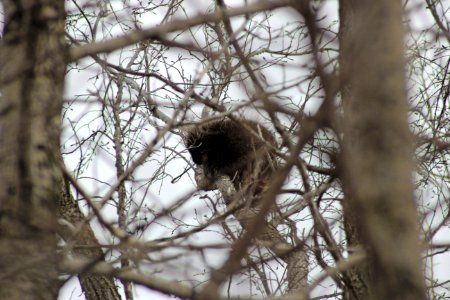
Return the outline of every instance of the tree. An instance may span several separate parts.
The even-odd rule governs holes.
[[[56,220],[56,205],[59,193],[55,187],[59,175],[58,156],[63,86],[68,49],[64,39],[64,7],[62,2],[50,3],[46,1],[24,1],[4,1],[5,20],[1,48],[0,65],[2,70],[0,79],[2,114],[0,122],[0,152],[1,160],[0,197],[1,201],[0,234],[0,278],[0,297],[6,299],[46,299],[55,298],[58,292],[56,248],[57,242],[55,234]]]
[[[138,299],[146,295],[162,299],[164,294],[184,299],[247,299],[261,297],[273,299],[426,299],[443,299],[450,293],[446,275],[440,268],[449,254],[448,228],[449,212],[449,97],[448,12],[442,1],[339,1],[339,7],[328,1],[187,1],[128,1],[116,2],[66,1],[65,14],[63,4],[24,0],[3,2],[5,20],[0,48],[1,76],[0,171],[0,297],[11,299],[57,298],[76,298],[80,288],[84,299]],[[254,194],[236,190],[227,175],[210,183],[186,150],[184,138],[190,127],[226,117],[238,122],[242,117],[257,120],[275,134],[277,141],[276,154],[279,167],[255,205],[247,205]],[[426,24],[415,22],[428,16]],[[78,276],[79,285],[70,278]]]
[[[346,233],[350,244],[364,245],[367,255],[366,267],[360,274],[366,288],[354,293],[359,299],[425,299],[425,292],[420,263],[421,248],[418,239],[418,221],[411,180],[412,168],[412,144],[407,121],[407,107],[404,77],[403,32],[401,22],[402,8],[400,2],[392,1],[362,2],[342,1],[340,21],[341,71],[340,75],[341,83],[345,87],[343,100],[345,116],[342,121],[345,136],[342,153],[342,177],[346,196],[344,200],[344,216],[348,216]]]

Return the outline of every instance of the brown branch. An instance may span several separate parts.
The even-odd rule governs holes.
[[[189,19],[181,20],[177,20],[145,30],[133,30],[130,34],[96,43],[84,45],[85,46],[76,47],[70,50],[70,61],[75,61],[87,56],[89,56],[101,53],[109,53],[118,49],[140,42],[147,40],[165,40],[168,33],[185,29],[207,23],[220,21],[225,16],[229,18],[246,14],[255,13],[262,11],[272,10],[283,7],[292,5],[296,2],[292,0],[280,0],[276,1],[269,1],[259,2],[239,8],[226,10],[209,14],[201,15]]]

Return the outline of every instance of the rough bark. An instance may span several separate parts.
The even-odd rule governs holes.
[[[356,295],[345,294],[349,299],[425,299],[424,283],[421,270],[418,225],[411,180],[413,170],[411,140],[407,122],[407,110],[404,73],[402,10],[400,1],[384,0],[376,1],[362,0],[364,1],[340,0],[340,9],[341,81],[345,115],[343,119],[344,131],[344,141],[342,161],[342,176],[346,195],[344,207],[348,240],[351,247],[361,244],[368,255],[367,265],[353,270]]]
[[[340,38],[340,60],[342,84],[342,88],[341,92],[344,102],[350,101],[352,91],[346,76],[344,77],[344,72],[350,72],[351,55],[351,45],[348,41],[352,35],[355,27],[354,20],[354,4],[350,1],[340,1],[339,17],[340,21],[339,40]],[[369,288],[367,284],[370,279],[371,275],[370,269],[368,264],[365,263],[352,268],[347,271],[348,277],[350,281],[350,286],[345,285],[343,288],[343,298],[347,300],[369,299]],[[358,211],[354,210],[350,200],[343,201],[344,217],[344,225],[348,247],[350,249],[358,249],[362,243],[360,229],[356,224],[358,216]]]
[[[94,267],[96,262],[104,262],[104,254],[89,224],[85,220],[85,218],[78,205],[70,192],[68,180],[61,180],[61,194],[58,209],[59,218],[63,220],[60,233],[67,244],[73,257],[92,261],[92,267]],[[78,275],[81,286],[87,300],[120,300],[121,298],[117,287],[113,277],[104,275],[94,275],[89,273],[89,268],[84,272]]]
[[[59,194],[56,188],[59,172],[57,161],[59,146],[60,120],[67,51],[64,40],[64,1],[26,0],[7,0],[3,2],[6,21],[3,38],[0,45],[0,88],[1,92],[0,105],[0,293],[0,299],[56,299],[59,287],[56,268],[56,205]]]

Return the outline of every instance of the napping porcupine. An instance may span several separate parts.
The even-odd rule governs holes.
[[[274,171],[276,165],[274,152],[269,145],[276,145],[275,139],[272,133],[265,127],[254,121],[242,119],[238,122],[228,119],[220,119],[199,125],[188,132],[186,138],[186,145],[190,153],[195,164],[202,166],[205,175],[209,180],[214,181],[218,176],[223,175],[229,176],[237,190],[252,187],[254,195],[258,193],[263,189],[264,183]]]

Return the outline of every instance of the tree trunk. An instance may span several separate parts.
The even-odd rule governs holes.
[[[92,261],[92,267],[95,266],[95,262],[104,262],[104,254],[96,238],[92,229],[89,224],[85,222],[85,218],[78,205],[70,192],[69,184],[68,180],[64,179],[61,182],[61,192],[60,201],[58,207],[58,213],[59,217],[67,221],[70,226],[62,226],[60,233],[65,241],[71,246],[71,253],[74,258],[79,258]],[[121,298],[116,284],[112,276],[98,275],[90,274],[88,269],[83,273],[78,275],[81,287],[87,300],[120,300]],[[75,228],[76,232],[70,229]],[[82,224],[81,228],[77,227]]]
[[[412,144],[408,127],[404,72],[402,9],[400,1],[385,0],[373,1],[340,0],[340,9],[341,80],[344,105],[344,140],[342,160],[342,176],[346,195],[344,207],[349,247],[361,244],[367,254],[367,267],[360,267],[355,274],[362,290],[354,297],[346,295],[349,299],[426,299],[420,260],[420,244],[418,238],[418,221],[413,197],[412,174]]]
[[[62,100],[67,50],[64,40],[64,1],[24,0],[5,0],[3,3],[6,21],[3,38],[0,45],[0,113],[0,295],[0,299],[56,299],[59,287],[56,266],[56,205],[59,194],[58,185],[59,170],[56,162],[58,157]]]

